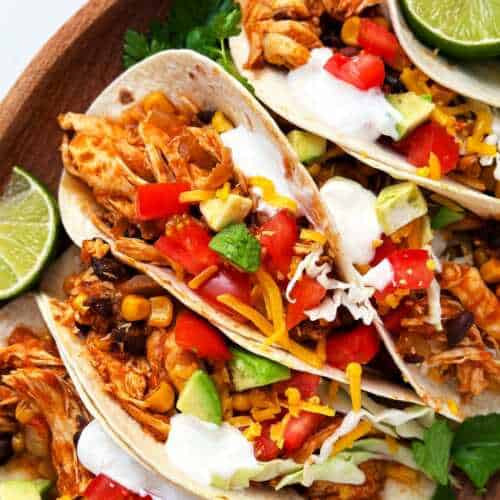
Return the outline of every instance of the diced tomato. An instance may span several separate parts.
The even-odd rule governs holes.
[[[289,455],[296,451],[303,445],[307,438],[315,432],[326,417],[320,414],[302,411],[297,417],[292,417],[287,424],[284,433],[284,444],[283,448],[286,454]]]
[[[376,248],[375,255],[370,264],[373,268],[395,251],[398,249],[397,245],[393,242],[391,238],[383,236],[383,244]]]
[[[306,275],[304,275],[295,285],[290,295],[295,302],[291,302],[287,304],[286,320],[287,328],[290,329],[294,327],[307,318],[304,311],[317,307],[326,295],[326,289],[314,279]]]
[[[434,277],[434,272],[429,268],[428,263],[430,257],[427,250],[419,249],[401,249],[394,252],[387,257],[393,268],[395,286],[401,288],[407,288],[412,290],[427,289]]]
[[[403,305],[390,312],[382,318],[385,327],[388,332],[394,335],[396,335],[400,332],[401,328],[401,323],[403,319],[408,313],[408,308]]]
[[[179,194],[190,189],[189,185],[185,183],[175,183],[159,183],[142,185],[137,188],[136,207],[137,219],[144,221],[165,218],[173,215],[185,213],[189,210],[189,205],[179,201]]]
[[[353,330],[346,332],[332,335],[328,338],[326,349],[327,361],[329,364],[342,370],[346,368],[349,363],[354,362],[365,364],[371,361],[379,351],[380,343],[379,337],[374,326],[370,325],[358,325]]]
[[[211,239],[210,233],[194,219],[183,220],[179,225],[173,225],[168,228],[169,234],[159,238],[155,245],[158,250],[168,257],[182,266],[188,272],[195,275],[199,273],[211,265],[216,265],[220,263],[220,259],[216,252],[209,248],[209,243]]]
[[[298,238],[299,234],[296,219],[289,211],[283,210],[275,215],[262,225],[259,230],[259,237],[262,247],[266,249],[266,265],[272,271],[278,271],[285,275],[288,273],[293,254],[293,248]]]
[[[228,267],[220,270],[212,277],[206,281],[198,288],[197,293],[214,307],[231,315],[235,315],[231,309],[220,303],[217,299],[218,296],[224,294],[230,294],[247,304],[251,304],[251,290],[252,286],[249,273],[243,273],[233,268]]]
[[[443,175],[455,169],[457,165],[459,157],[459,146],[453,137],[448,133],[444,127],[434,122],[430,122],[420,126],[412,132],[403,140],[395,144],[395,149],[406,155],[409,162],[414,165],[419,167],[428,165],[431,151],[435,154],[439,160],[441,167],[441,172]]]
[[[325,64],[324,69],[331,73],[335,77],[347,82],[362,90],[367,90],[373,87],[379,87],[383,84],[385,77],[385,70],[384,63],[381,57],[372,54],[364,53],[351,57],[349,57],[337,52]]]
[[[103,474],[99,474],[90,482],[83,495],[86,500],[152,500],[150,495],[141,498],[141,496],[132,492],[114,481]]]
[[[321,380],[320,376],[308,373],[300,372],[294,372],[289,380],[277,383],[276,387],[279,393],[284,393],[288,388],[292,387],[298,389],[303,399],[307,399],[317,394],[318,388]]]
[[[188,311],[182,311],[177,318],[175,326],[175,339],[177,344],[186,349],[194,351],[199,357],[219,361],[226,361],[230,360],[232,356],[230,351],[225,342],[223,335],[206,321]]]
[[[376,23],[364,17],[361,21],[358,39],[359,45],[369,53],[381,57],[387,61],[393,61],[397,54],[399,46],[399,42],[393,33],[392,33],[384,26]]]
[[[262,424],[262,431],[260,436],[255,439],[254,444],[254,454],[257,459],[261,461],[269,461],[274,459],[278,457],[280,453],[280,450],[276,443],[270,438],[270,423]]]

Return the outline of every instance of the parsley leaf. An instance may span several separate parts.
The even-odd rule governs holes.
[[[500,446],[500,414],[488,414],[490,415],[480,416],[468,419],[461,424],[457,431],[453,444],[453,449],[457,449],[465,446],[469,447],[480,446]]]
[[[424,438],[423,443],[415,440],[412,444],[412,448],[414,456],[416,462],[423,471],[441,485],[446,485],[448,482],[448,472],[450,457],[450,451],[454,435],[446,422],[441,419],[436,419],[432,426],[424,432]]]
[[[260,265],[260,255],[261,249],[260,244],[256,238],[250,233],[245,224],[241,223],[230,225],[214,236],[209,243],[209,247],[241,269],[248,272],[256,272]]]
[[[173,48],[187,48],[198,52],[212,59],[223,67],[229,73],[236,78],[251,91],[254,91],[247,79],[239,73],[231,57],[228,45],[228,38],[240,34],[241,12],[240,7],[231,0],[205,0],[201,2],[197,0],[177,0],[172,7],[169,17],[165,23],[153,22],[148,36],[129,29],[125,36],[123,61],[126,68],[162,50]]]

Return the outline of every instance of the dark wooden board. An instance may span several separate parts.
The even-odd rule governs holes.
[[[61,138],[56,119],[59,113],[67,111],[84,111],[95,98],[123,69],[121,54],[124,33],[129,28],[146,30],[152,20],[165,17],[169,4],[169,0],[91,0],[52,37],[36,56],[12,88],[0,106],[0,186],[8,176],[13,165],[21,165],[41,180],[55,193],[62,166],[58,150]]]

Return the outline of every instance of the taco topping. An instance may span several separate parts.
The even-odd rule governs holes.
[[[288,168],[281,152],[262,132],[234,125],[221,111],[215,111],[208,124],[204,122],[206,113],[200,112],[192,102],[175,107],[162,92],[154,92],[115,120],[69,113],[60,117],[60,124],[68,133],[62,147],[66,171],[84,181],[92,190],[100,207],[91,213],[93,220],[109,238],[115,240],[117,250],[136,260],[171,267],[179,278],[213,307],[241,322],[249,322],[268,338],[266,343],[276,343],[307,363],[319,368],[329,359],[324,353],[325,342],[344,326],[339,313],[346,309],[356,322],[370,323],[373,318],[367,298],[353,286],[333,278],[338,274],[329,236],[305,217],[310,208],[299,203],[300,194],[289,178]],[[129,296],[122,305],[123,318],[133,321],[149,318],[152,304]],[[301,333],[312,322],[317,334],[306,338]],[[367,362],[371,361],[362,356],[352,360]]]

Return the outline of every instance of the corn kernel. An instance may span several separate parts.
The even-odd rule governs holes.
[[[459,412],[458,406],[456,402],[452,399],[447,400],[447,404],[448,408],[453,415],[458,416]]]
[[[439,180],[441,177],[441,165],[439,159],[435,154],[436,153],[431,152],[429,156],[429,177],[434,180]]]
[[[358,46],[358,38],[360,29],[361,21],[358,16],[352,16],[346,20],[343,24],[341,31],[341,40],[347,45],[354,46]]]
[[[142,103],[143,108],[147,112],[151,111],[155,109],[165,113],[175,113],[175,108],[165,95],[164,93],[157,91],[149,94],[145,97]]]
[[[221,111],[214,112],[211,122],[211,124],[215,130],[219,133],[223,133],[234,128],[231,122],[227,118]]]
[[[480,267],[480,273],[485,282],[495,284],[500,282],[500,259],[495,258],[491,258]]]
[[[167,327],[171,324],[173,316],[173,304],[171,300],[166,296],[150,297],[151,311],[148,322],[149,325],[155,327]]]
[[[78,312],[82,314],[84,314],[90,309],[85,304],[88,298],[88,296],[87,295],[83,293],[79,293],[72,301],[72,305],[74,309]]]
[[[418,176],[423,177],[429,177],[430,170],[429,167],[420,167],[419,169],[418,167],[416,172]]]
[[[249,395],[247,394],[235,394],[232,398],[232,405],[233,409],[239,412],[244,412],[249,411],[252,406]]]
[[[126,321],[136,321],[143,320],[149,317],[151,310],[151,304],[149,300],[139,295],[130,294],[124,297],[121,304],[121,313],[123,317]]]
[[[174,405],[175,397],[175,393],[172,387],[168,382],[162,381],[159,386],[145,401],[149,408],[154,411],[160,413],[165,413],[172,409]]]

